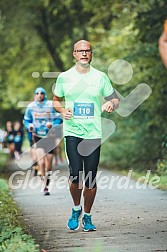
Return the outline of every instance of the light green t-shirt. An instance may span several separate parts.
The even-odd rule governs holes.
[[[57,79],[54,94],[59,97],[65,97],[65,108],[71,108],[73,112],[73,117],[69,120],[64,120],[63,124],[64,124],[63,130],[64,132],[64,136],[74,136],[86,139],[91,139],[102,138],[101,119],[101,98],[111,95],[114,91],[110,81],[106,74],[96,69],[91,66],[89,72],[85,74],[81,74],[73,67],[67,71],[60,74]]]

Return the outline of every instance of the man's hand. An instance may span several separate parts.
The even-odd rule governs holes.
[[[72,110],[69,108],[64,108],[62,114],[63,118],[67,120],[71,119],[72,115]]]
[[[106,112],[110,113],[114,110],[118,108],[119,102],[119,100],[117,99],[112,99],[112,100],[107,102],[102,105],[102,112],[106,111]]]
[[[29,125],[29,131],[32,132],[34,131],[34,126],[31,122]]]
[[[114,102],[110,101],[107,102],[102,105],[102,112],[106,111],[107,112],[111,113],[114,109]]]
[[[46,123],[46,127],[50,129],[51,127],[52,129],[52,123],[48,122]]]

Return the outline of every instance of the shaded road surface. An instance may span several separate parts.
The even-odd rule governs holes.
[[[99,179],[100,187],[107,187],[102,189],[99,188],[93,209],[92,208],[93,221],[97,228],[97,232],[86,233],[82,231],[82,228],[74,232],[67,229],[66,224],[68,218],[71,214],[72,201],[69,192],[68,185],[65,181],[68,175],[68,169],[66,165],[57,167],[59,179],[55,178],[55,182],[51,184],[52,188],[50,196],[43,196],[41,189],[41,184],[37,187],[37,179],[32,182],[32,173],[30,178],[25,178],[22,173],[27,175],[31,172],[23,169],[20,175],[15,176],[15,184],[12,180],[13,185],[18,186],[23,181],[22,188],[14,189],[13,191],[15,200],[21,208],[25,222],[30,232],[40,246],[48,252],[63,252],[67,251],[74,252],[83,252],[87,251],[92,252],[123,252],[127,251],[134,252],[150,252],[167,251],[167,192],[154,189],[136,189],[136,182],[131,180],[128,184],[128,189],[118,189],[119,186],[125,187],[127,178],[120,177],[111,186],[113,177],[115,180],[117,175],[103,169],[100,177],[103,177],[103,181]],[[14,164],[12,168],[15,172],[19,168]],[[29,188],[33,186],[37,189]]]

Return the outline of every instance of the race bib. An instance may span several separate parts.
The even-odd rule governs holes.
[[[73,114],[74,118],[93,118],[94,116],[94,103],[82,103],[74,102],[74,107]]]
[[[43,128],[37,128],[35,131],[35,133],[39,136],[46,136],[48,131],[47,129]]]
[[[16,135],[14,139],[15,142],[21,142],[21,136],[20,135]]]
[[[7,138],[8,141],[12,141],[14,139],[14,135],[8,135]]]

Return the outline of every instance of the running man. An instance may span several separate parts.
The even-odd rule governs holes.
[[[106,74],[94,68],[90,65],[92,58],[92,50],[91,45],[88,41],[80,40],[74,46],[73,55],[76,61],[75,66],[65,72],[60,74],[56,82],[56,86],[54,91],[53,106],[57,112],[61,113],[64,119],[64,131],[66,151],[69,163],[70,176],[69,180],[70,186],[70,191],[74,205],[72,209],[72,214],[68,221],[67,226],[70,230],[77,230],[79,227],[79,219],[82,213],[81,199],[82,191],[83,189],[84,202],[84,211],[82,221],[84,231],[95,231],[96,228],[91,219],[91,210],[95,197],[97,188],[95,179],[96,177],[100,154],[100,147],[102,135],[101,122],[101,112],[106,111],[110,113],[117,109],[119,101],[117,96]],[[83,182],[80,176],[84,168],[85,180],[85,185],[82,189]],[[102,106],[101,104],[101,97],[105,97],[106,101]],[[65,107],[63,107],[63,100],[65,100]]]
[[[53,151],[55,147],[55,135],[56,129],[55,129],[58,125],[62,123],[61,115],[55,111],[52,106],[52,101],[47,99],[45,88],[39,87],[34,91],[34,101],[29,104],[25,112],[24,119],[24,125],[28,131],[32,132],[33,136],[33,141],[36,146],[36,152],[39,168],[44,181],[44,195],[49,195],[49,188],[48,188],[50,180],[51,171],[52,169]]]

